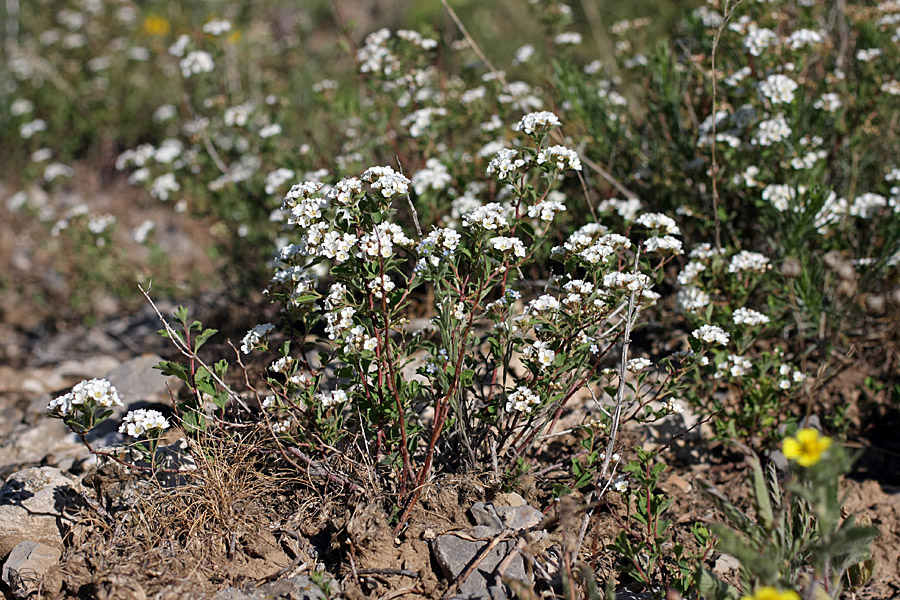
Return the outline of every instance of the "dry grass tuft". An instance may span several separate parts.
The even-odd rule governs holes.
[[[106,598],[187,597],[209,597],[218,589],[273,578],[299,561],[285,553],[275,533],[281,524],[300,509],[299,496],[309,497],[313,486],[296,471],[285,472],[274,458],[258,455],[252,435],[220,437],[208,434],[198,443],[190,443],[200,472],[176,487],[165,487],[156,482],[134,478],[115,485],[128,487],[138,500],[132,508],[113,515],[110,523],[94,514],[85,514],[64,564],[65,588],[69,596]]]

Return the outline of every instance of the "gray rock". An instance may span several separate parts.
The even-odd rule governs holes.
[[[86,448],[61,420],[46,418],[32,425],[18,424],[6,438],[0,449],[0,476],[4,477],[16,471],[41,464],[47,464],[66,470],[70,469],[77,463],[85,469],[95,461]]]
[[[84,501],[81,495],[84,490],[80,483],[60,470],[52,467],[33,467],[12,474],[0,490],[0,559],[7,557],[20,542],[31,541],[59,549],[63,549],[63,539],[71,520],[68,515]]]
[[[101,354],[87,357],[77,360],[67,360],[62,362],[53,369],[53,375],[67,379],[88,379],[102,377],[120,366],[121,362],[115,357]]]
[[[489,527],[496,529],[503,529],[504,523],[493,504],[482,502],[475,502],[470,510],[471,514],[477,525]]]
[[[51,568],[57,565],[61,556],[60,549],[28,540],[19,543],[11,551],[2,569],[2,579],[9,587],[15,598],[26,598],[32,594],[44,589],[43,583],[44,577]]]
[[[538,510],[524,504],[515,506],[498,506],[491,503],[477,502],[470,509],[475,522],[479,525],[503,529],[505,527],[515,530],[527,529],[540,523],[544,515]]]
[[[127,361],[107,373],[105,377],[116,387],[119,395],[126,406],[144,402],[167,402],[168,398],[167,382],[171,384],[176,379],[172,377],[164,377],[159,370],[153,368],[163,359],[159,356],[154,354],[146,354]],[[118,409],[124,414],[124,410]]]
[[[469,538],[476,538],[476,542],[453,534],[447,534],[436,537],[432,545],[433,552],[446,577],[451,581],[456,581],[465,569],[478,557],[480,553],[502,530],[487,526],[480,525],[457,532]],[[497,569],[510,552],[515,552],[515,537],[500,542],[478,565],[465,581],[458,588],[459,596],[468,597],[474,594],[478,597],[489,598],[487,587],[494,585]],[[528,583],[523,557],[516,552],[505,572],[499,574],[504,577]]]
[[[214,600],[327,600],[328,596],[307,576],[298,576],[279,580],[265,584],[257,588],[227,588],[219,592],[214,596]],[[327,584],[331,596],[340,591],[335,579],[326,577]]]

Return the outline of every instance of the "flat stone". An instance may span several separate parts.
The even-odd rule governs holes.
[[[86,448],[61,420],[45,418],[31,425],[19,424],[7,435],[0,449],[0,477],[4,477],[16,471],[41,464],[59,467],[63,470],[68,470],[78,463],[82,468],[86,468],[95,461]]]
[[[36,542],[28,539],[16,545],[10,553],[2,569],[2,579],[16,598],[26,598],[39,591],[51,592],[44,583],[44,579],[50,569],[57,565],[61,556],[61,549]]]
[[[538,510],[527,505],[505,506],[481,502],[476,502],[470,510],[475,521],[478,525],[502,529],[507,528],[515,530],[527,529],[540,523],[544,515]]]
[[[62,471],[53,467],[32,467],[12,474],[0,490],[0,559],[7,557],[20,542],[31,541],[59,549],[63,549],[63,538],[71,519],[66,515],[83,501],[81,494],[84,490],[81,485]]]
[[[466,536],[479,539],[475,542],[453,534],[439,535],[432,544],[432,550],[445,575],[451,582],[456,581],[465,569],[496,536],[501,535],[501,529],[480,525],[457,532]],[[487,587],[494,585],[497,568],[510,552],[514,552],[515,537],[500,542],[478,565],[465,581],[458,588],[459,595],[463,597],[472,594],[488,598]],[[499,575],[512,579],[528,583],[528,578],[526,573],[522,556],[516,553],[505,572]]]
[[[154,354],[146,354],[127,361],[107,373],[104,377],[115,386],[122,401],[127,407],[136,403],[168,401],[168,394],[167,383],[175,379],[171,377],[164,377],[159,370],[153,368],[163,359],[159,356]],[[117,412],[124,414],[124,410],[120,408]]]

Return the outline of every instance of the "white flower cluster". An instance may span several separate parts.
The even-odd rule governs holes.
[[[764,50],[778,40],[778,35],[770,29],[766,28],[760,28],[755,25],[751,25],[743,42],[744,47],[747,48],[751,55],[757,57],[761,55]]]
[[[775,209],[781,212],[787,211],[791,206],[796,197],[797,193],[796,189],[789,185],[783,184],[769,184],[763,190],[761,195],[762,199],[771,203]]]
[[[407,247],[412,244],[412,240],[406,236],[401,227],[393,223],[382,222],[375,227],[372,232],[360,238],[359,243],[360,248],[365,255],[374,257],[379,255],[384,258],[388,258],[392,256],[394,252],[394,246]]]
[[[809,45],[822,44],[824,41],[822,34],[816,31],[804,28],[796,30],[789,35],[785,40],[785,42],[791,50],[797,50]]]
[[[507,148],[503,148],[497,152],[490,162],[486,171],[488,174],[495,173],[499,180],[503,180],[514,171],[526,164],[525,158],[519,157],[516,150]]]
[[[356,309],[348,306],[341,309],[325,313],[326,326],[325,330],[330,340],[335,340],[340,338],[353,327],[353,318],[356,313]]]
[[[527,213],[529,218],[538,218],[543,221],[547,222],[552,221],[554,217],[557,213],[566,211],[566,207],[563,201],[565,197],[561,192],[551,192],[545,200],[528,207]],[[556,198],[560,198],[558,201]]]
[[[888,202],[886,198],[879,194],[869,192],[856,197],[849,208],[849,215],[867,219],[873,217],[882,208],[887,206]]]
[[[599,212],[615,211],[623,220],[629,222],[634,221],[640,211],[642,210],[643,206],[640,200],[636,198],[621,199],[617,198],[610,198],[601,202],[598,207]]]
[[[548,111],[530,112],[523,116],[513,129],[516,131],[521,131],[529,135],[538,135],[546,133],[552,129],[561,126],[560,119],[553,113]]]
[[[435,117],[445,117],[447,113],[446,109],[438,107],[425,107],[411,113],[401,120],[400,125],[408,128],[410,136],[414,138],[420,137],[431,125]]]
[[[540,365],[545,368],[553,365],[556,355],[555,351],[550,348],[548,342],[538,340],[534,342],[529,346],[525,346],[523,350],[523,355],[527,358],[535,360]]]
[[[417,270],[425,269],[427,260],[434,267],[439,266],[442,260],[452,256],[457,248],[461,239],[461,235],[453,229],[447,228],[441,228],[431,232],[416,246],[416,251],[420,258],[417,266]]]
[[[263,323],[265,324],[260,324],[249,330],[242,340],[241,349],[244,354],[248,354],[254,349],[259,346],[263,339],[276,328],[272,323]]]
[[[207,22],[202,28],[203,32],[215,36],[219,36],[232,30],[232,25],[230,21],[223,19],[214,19]]]
[[[504,214],[504,210],[499,203],[490,203],[476,208],[464,215],[462,219],[464,227],[468,228],[476,225],[486,230],[494,230],[505,229],[509,227],[509,223]]]
[[[638,272],[625,273],[616,271],[608,274],[604,276],[603,283],[604,287],[611,289],[615,289],[626,290],[632,292],[637,292],[650,289],[652,285],[650,278],[645,274]]]
[[[794,92],[798,88],[798,84],[792,79],[782,74],[772,74],[759,84],[760,92],[773,104],[788,104],[793,102],[795,97]]]
[[[429,190],[439,191],[448,187],[452,181],[452,178],[447,167],[438,158],[429,158],[426,162],[425,167],[416,172],[412,178],[412,185],[417,195],[421,195],[425,193]]]
[[[548,161],[551,166],[559,170],[571,169],[578,171],[582,171],[582,165],[576,152],[562,145],[555,145],[539,151],[535,161],[539,164],[543,164]]]
[[[813,104],[814,108],[828,112],[835,112],[843,106],[840,96],[836,93],[831,92],[825,93],[817,100]]]
[[[156,178],[150,185],[149,193],[153,197],[162,201],[168,201],[173,193],[180,191],[180,186],[175,177],[174,173],[166,173]]]
[[[373,351],[377,349],[378,345],[378,341],[376,337],[368,336],[363,325],[356,325],[350,329],[345,340],[344,352],[349,353],[364,351]]]
[[[592,244],[579,252],[578,255],[587,262],[591,264],[596,264],[604,261],[614,255],[617,249],[626,249],[630,247],[631,243],[629,239],[619,234],[606,234],[601,236]]]
[[[333,392],[327,393],[319,393],[314,397],[321,403],[324,408],[327,408],[339,404],[347,402],[348,398],[346,391],[342,390],[334,390]]]
[[[728,374],[733,378],[742,377],[751,373],[754,364],[748,359],[740,355],[729,354],[725,360],[718,364],[714,376],[717,380]]]
[[[675,255],[683,254],[682,241],[672,236],[667,235],[665,236],[656,236],[648,238],[644,243],[644,247],[647,252],[656,252],[669,253]]]
[[[635,358],[627,361],[626,366],[626,370],[632,373],[638,373],[642,371],[652,365],[651,361],[645,358]]]
[[[326,198],[342,206],[349,206],[353,205],[355,201],[362,193],[362,182],[357,177],[351,177],[343,179],[334,185],[326,194]]]
[[[124,418],[122,424],[118,431],[131,437],[138,438],[148,433],[152,433],[158,436],[164,430],[169,428],[169,423],[162,413],[156,410],[146,409],[139,409],[129,412]]]
[[[728,273],[739,273],[743,271],[764,272],[771,268],[769,259],[763,255],[759,253],[748,251],[741,251],[732,257],[728,269]]]
[[[373,189],[380,190],[381,194],[384,198],[390,198],[408,193],[408,187],[411,182],[404,176],[394,171],[392,167],[388,166],[382,167],[372,167],[368,169],[361,175],[361,179],[370,183]]]
[[[710,296],[700,288],[693,285],[689,285],[679,290],[676,295],[676,303],[681,310],[688,312],[696,312],[708,306],[711,300]]]
[[[752,140],[753,144],[761,146],[770,146],[786,139],[791,135],[792,131],[783,115],[779,114],[772,118],[759,123],[757,131]]]
[[[58,416],[66,416],[71,415],[75,406],[86,405],[105,407],[123,406],[116,389],[107,379],[92,379],[82,381],[74,386],[71,391],[52,400],[48,406],[48,413]]]
[[[754,326],[768,324],[770,321],[769,317],[755,310],[745,307],[741,307],[733,312],[733,322],[737,325],[742,325]]]
[[[791,388],[794,383],[801,383],[806,379],[806,375],[787,364],[782,364],[779,368],[779,375],[783,378],[778,382],[778,387],[783,390],[787,390]]]
[[[706,270],[707,268],[706,264],[697,260],[690,260],[677,276],[677,281],[679,285],[685,286],[695,281],[698,275]]]
[[[515,391],[508,395],[505,409],[508,412],[517,412],[529,414],[540,404],[540,398],[537,394],[523,386],[519,386]]]
[[[388,275],[382,275],[377,277],[368,283],[368,288],[373,294],[375,298],[380,298],[394,290],[396,286]]]
[[[574,310],[580,308],[585,302],[587,297],[591,296],[594,290],[594,284],[579,279],[575,279],[566,283],[563,288],[568,294],[560,301],[566,306]],[[579,343],[587,343],[593,339],[588,337],[583,331],[579,331]],[[594,305],[598,305],[599,299],[595,299]]]
[[[693,337],[700,340],[705,343],[724,345],[728,343],[730,336],[721,328],[717,326],[707,324],[700,327],[692,332]]]
[[[512,252],[514,256],[521,258],[526,257],[526,250],[522,241],[515,237],[508,237],[498,236],[491,239],[490,242],[494,249],[505,253]]]
[[[285,168],[280,168],[270,172],[266,175],[265,186],[265,192],[270,195],[275,193],[285,185],[289,181],[294,179],[295,173],[293,170]]]
[[[684,409],[680,401],[673,398],[669,398],[666,402],[663,407],[666,413],[671,414],[684,414]]]
[[[559,310],[560,306],[560,302],[554,297],[548,294],[544,294],[537,298],[530,301],[524,309],[524,314],[529,315],[533,314]]]
[[[183,77],[188,78],[195,74],[208,73],[214,71],[215,65],[211,55],[204,51],[191,51],[181,60],[179,64]]]
[[[581,44],[583,39],[582,36],[579,32],[570,31],[560,33],[554,37],[554,43],[560,45],[576,45]],[[564,4],[559,6],[565,6]]]
[[[334,259],[336,263],[340,263],[350,259],[353,246],[359,240],[355,234],[347,233],[343,233],[336,231],[330,231],[324,235],[321,243],[316,249],[316,253],[327,258]]]
[[[635,223],[652,230],[658,230],[666,234],[675,235],[680,235],[680,229],[672,218],[660,213],[644,213],[635,220]]]

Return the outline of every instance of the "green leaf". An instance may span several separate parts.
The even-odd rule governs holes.
[[[211,374],[207,371],[205,367],[200,367],[195,374],[194,379],[194,384],[199,391],[210,396],[215,396],[218,391],[216,387]]]
[[[755,507],[759,518],[764,528],[768,530],[772,525],[774,521],[774,515],[768,489],[760,462],[759,458],[755,455],[751,455],[747,461],[751,464],[755,502]]]
[[[716,576],[715,574],[701,565],[695,574],[695,580],[699,597],[711,600],[734,600],[739,597],[736,589]]]
[[[177,377],[186,383],[190,384],[187,368],[183,365],[172,361],[162,361],[153,367],[153,368],[161,371],[162,374],[168,376],[175,376]]]
[[[194,340],[193,349],[195,353],[214,335],[219,331],[216,329],[206,329],[199,334]]]

